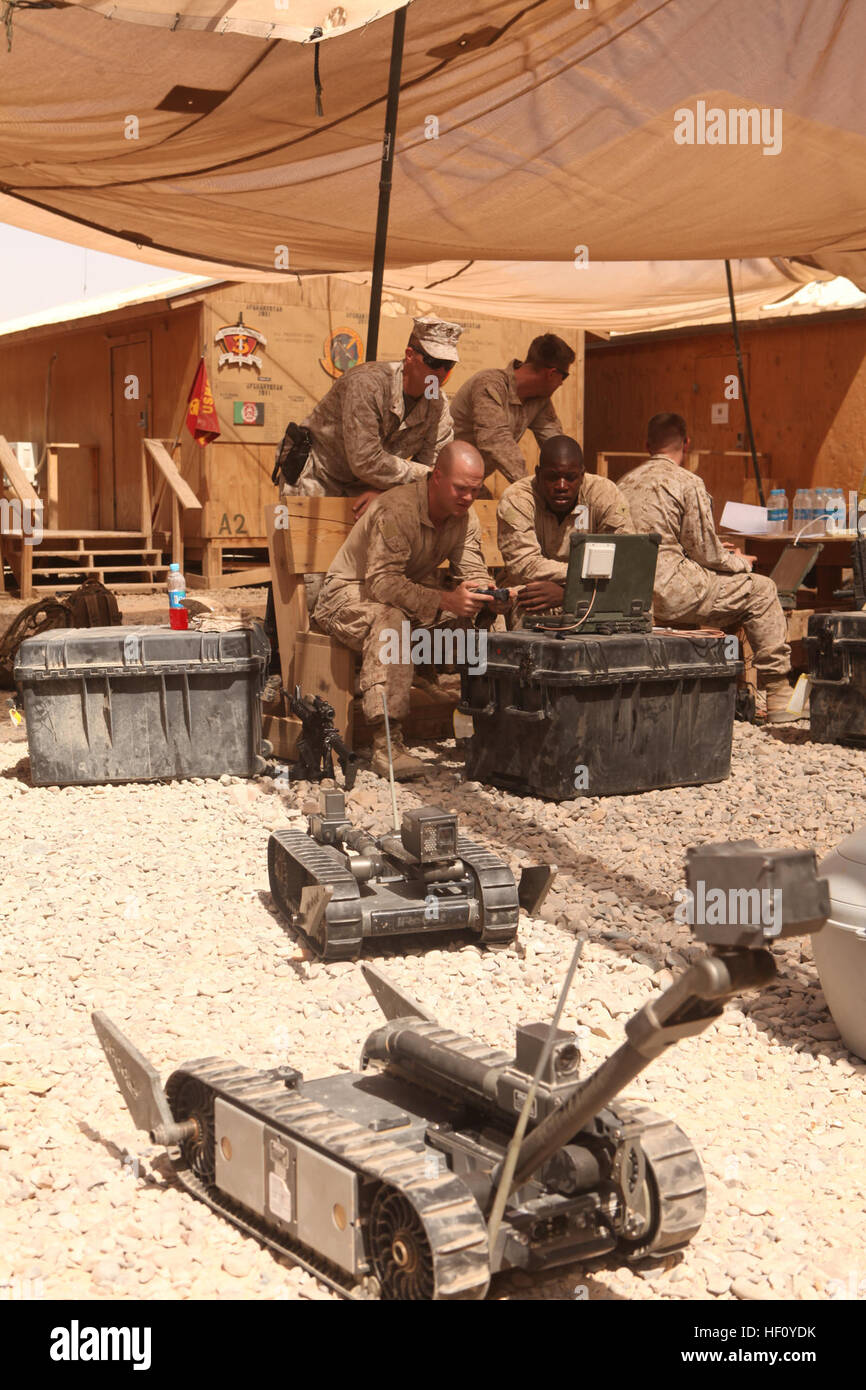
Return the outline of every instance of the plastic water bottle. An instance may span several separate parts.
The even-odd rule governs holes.
[[[787,529],[788,513],[788,500],[783,489],[773,489],[770,493],[768,501],[769,534],[777,534]]]
[[[826,490],[817,486],[812,492],[813,499],[812,504],[812,524],[810,528],[810,536],[814,537],[824,534],[826,530],[826,519],[824,515],[826,508]]]
[[[843,489],[839,487],[833,487],[830,507],[832,514],[832,523],[828,523],[828,529],[832,529],[836,534],[845,533],[847,526],[845,498]]]
[[[816,522],[818,515],[819,507],[818,490],[814,488],[810,488],[807,493],[808,499],[808,518],[810,526],[809,535],[814,535],[817,529]]]
[[[775,514],[778,489],[771,490],[767,499],[767,534],[774,534],[776,530]]]
[[[179,564],[171,563],[169,569],[167,584],[170,608],[169,613],[171,628],[175,630],[188,630],[188,614],[184,604],[186,596],[186,586],[184,577],[180,572]]]
[[[807,489],[798,488],[793,499],[793,528],[796,533],[810,521],[810,501]]]
[[[836,494],[836,488],[832,487],[826,489],[825,494],[825,509],[828,514],[825,525],[825,531],[829,534],[835,533],[837,526],[837,522],[836,505],[837,501]]]

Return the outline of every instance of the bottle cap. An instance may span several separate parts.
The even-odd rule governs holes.
[[[180,568],[178,563],[171,563],[169,567],[170,572],[179,572],[179,568]]]

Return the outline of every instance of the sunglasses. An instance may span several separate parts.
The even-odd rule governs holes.
[[[422,359],[427,366],[432,370],[451,370],[455,365],[454,361],[449,359],[440,359],[431,356],[427,353],[419,346],[411,345],[413,349]]]

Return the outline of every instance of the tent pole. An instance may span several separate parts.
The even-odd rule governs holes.
[[[751,417],[748,393],[744,375],[730,265],[730,261],[725,259],[725,268],[733,334],[737,360],[738,374],[755,478],[760,505],[765,507],[766,503],[761,478]]]
[[[406,20],[406,7],[402,6],[394,12],[394,19],[385,125],[379,187],[379,196],[368,323],[366,362],[377,360],[378,342],[393,164],[399,102]]]

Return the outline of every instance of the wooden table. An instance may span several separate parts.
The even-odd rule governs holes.
[[[851,550],[853,535],[838,537],[829,535],[811,536],[807,534],[801,538],[801,545],[819,544],[823,547],[805,583],[811,586],[813,579],[817,589],[815,608],[832,608],[839,605],[834,603],[833,592],[842,586],[842,570],[851,567]],[[734,540],[743,552],[757,557],[754,569],[756,573],[769,574],[786,546],[793,542],[797,533],[790,531],[771,535],[749,536],[725,531],[719,533],[726,539]]]

